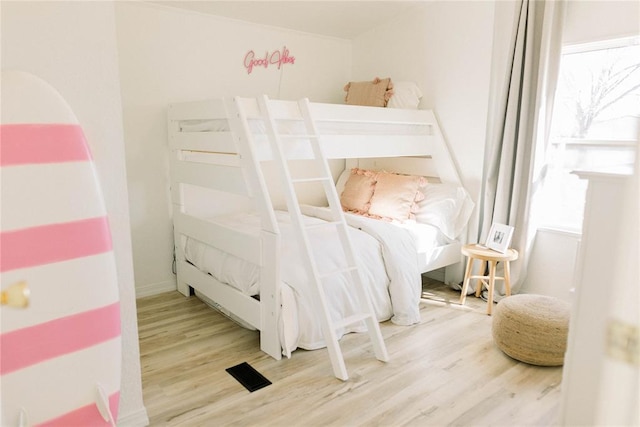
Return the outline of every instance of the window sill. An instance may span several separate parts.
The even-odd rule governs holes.
[[[568,228],[556,227],[549,225],[545,226],[541,226],[537,228],[537,232],[542,232],[556,234],[577,239],[581,239],[582,235],[581,230],[577,230],[572,228]]]

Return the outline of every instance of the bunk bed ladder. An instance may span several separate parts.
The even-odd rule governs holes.
[[[286,198],[288,210],[297,236],[303,259],[316,299],[319,303],[318,309],[322,324],[322,329],[335,376],[342,380],[348,380],[348,375],[336,332],[339,328],[364,321],[377,360],[388,361],[388,354],[372,304],[359,270],[346,222],[328,163],[323,153],[316,125],[311,113],[308,99],[301,99],[298,104],[307,134],[280,134],[267,95],[259,100],[274,158],[277,162]],[[337,233],[347,261],[347,266],[333,271],[319,272],[309,241],[307,230],[318,225],[306,225],[304,221],[295,187],[295,183],[321,183],[330,207],[332,220],[322,225],[327,227],[327,232]],[[352,284],[355,288],[359,302],[358,314],[336,322],[331,319],[323,286],[322,279],[330,280],[332,275],[350,274]],[[313,151],[312,160],[316,176],[304,178],[293,178],[283,148],[283,140],[288,138],[308,140]]]

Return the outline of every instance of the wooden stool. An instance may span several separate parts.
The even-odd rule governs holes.
[[[504,280],[505,284],[505,291],[507,296],[511,295],[510,276],[510,271],[509,262],[518,259],[518,251],[509,248],[505,254],[474,244],[463,245],[461,250],[462,254],[468,257],[461,296],[460,303],[464,305],[470,279],[479,279],[479,285],[476,290],[475,296],[479,298],[484,284],[488,289],[488,301],[487,314],[491,315],[493,300],[493,293],[495,280]],[[480,272],[484,272],[485,263],[489,264],[489,276],[479,275],[471,275],[474,260],[481,260],[481,268]],[[504,277],[495,277],[497,262],[503,262],[504,266]]]

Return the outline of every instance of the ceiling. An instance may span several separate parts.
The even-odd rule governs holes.
[[[388,1],[271,1],[267,0],[255,1],[217,1],[213,0],[175,1],[151,1],[151,3],[174,7],[246,21],[310,33],[341,38],[350,39],[388,21],[394,17],[421,3],[420,1],[386,0]]]

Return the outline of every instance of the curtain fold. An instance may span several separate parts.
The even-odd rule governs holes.
[[[519,0],[515,15],[513,35],[510,46],[510,60],[504,75],[504,85],[493,89],[494,109],[489,115],[496,118],[488,134],[480,202],[480,217],[478,241],[484,243],[492,223],[508,224],[515,228],[511,246],[520,252],[519,260],[511,263],[512,291],[517,294],[525,277],[536,228],[534,221],[538,192],[546,172],[545,157],[561,54],[562,28],[566,6],[565,1]],[[504,294],[503,283],[496,291],[496,300]]]

